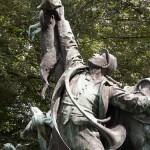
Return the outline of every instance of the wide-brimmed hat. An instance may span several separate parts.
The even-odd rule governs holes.
[[[110,54],[108,50],[104,48],[103,50],[102,48],[101,54],[105,53],[106,59],[108,66],[107,68],[109,72],[110,70],[111,72],[116,70],[117,68],[117,58],[111,54]]]

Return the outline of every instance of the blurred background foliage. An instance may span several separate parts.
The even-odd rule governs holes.
[[[42,81],[39,74],[40,52],[40,35],[36,36],[35,42],[31,42],[28,38],[27,32],[29,25],[34,24],[39,21],[39,12],[36,7],[42,2],[39,0],[0,0],[0,77],[0,150],[4,143],[10,142],[16,145],[17,143],[26,144],[27,149],[38,149],[37,143],[33,140],[21,140],[20,136],[20,132],[24,129],[31,117],[30,106],[37,106],[43,111],[48,112],[50,105],[50,100],[43,101],[40,97],[40,93],[42,86]],[[98,52],[105,47],[118,58],[118,70],[113,74],[113,78],[125,85],[132,85],[136,83],[141,79],[146,77],[150,77],[150,5],[150,1],[146,0],[70,0],[61,0],[65,8],[65,15],[67,20],[69,20],[78,44],[80,52],[85,60],[86,61],[94,52]]]

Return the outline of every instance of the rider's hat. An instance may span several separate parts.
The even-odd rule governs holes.
[[[105,53],[106,60],[108,65],[107,66],[108,71],[111,72],[115,71],[117,68],[117,58],[111,54],[109,52],[107,49],[102,49],[101,54]]]

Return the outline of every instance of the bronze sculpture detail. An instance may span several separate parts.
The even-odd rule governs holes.
[[[57,82],[52,98],[51,109],[51,113],[54,127],[52,131],[48,148],[50,150],[79,150],[77,149],[86,150],[91,150],[118,149],[123,144],[126,137],[126,128],[128,134],[128,127],[125,125],[120,125],[121,121],[114,122],[113,117],[109,111],[111,105],[128,113],[132,114],[132,116],[142,114],[146,114],[150,112],[150,94],[140,94],[135,92],[135,87],[122,89],[117,82],[108,76],[108,72],[112,72],[116,70],[117,66],[117,61],[116,57],[109,53],[108,49],[103,49],[100,53],[94,54],[88,61],[88,65],[83,65],[83,60],[78,50],[78,47],[73,34],[69,23],[64,16],[64,10],[62,5],[50,11],[45,10],[48,1],[43,1],[41,8],[45,14],[46,18],[45,20],[52,20],[48,27],[42,29],[41,41],[42,49],[47,51],[43,55],[43,59],[41,63],[41,71],[44,70],[42,74],[45,81],[45,85],[43,89],[42,96],[45,97],[45,92],[49,84],[47,80],[51,69],[54,68],[58,61],[62,62],[62,66],[60,65],[61,70],[56,72]],[[145,92],[150,87],[146,84],[146,88],[140,88]],[[117,125],[112,129],[111,125]],[[52,4],[48,3],[51,7],[54,8]],[[136,86],[137,87],[138,91],[140,86]],[[52,56],[55,59],[51,59]],[[142,86],[142,84],[138,84],[138,85]]]
[[[36,34],[41,31],[41,55],[40,72],[42,78],[44,82],[44,85],[41,94],[41,96],[44,100],[45,98],[45,93],[49,85],[48,79],[53,70],[55,70],[56,66],[60,68],[57,64],[58,63],[57,60],[59,56],[59,54],[57,54],[57,48],[56,37],[54,31],[56,30],[55,23],[55,19],[59,20],[59,17],[57,13],[57,11],[55,11],[55,9],[61,7],[61,1],[59,0],[43,0],[41,4],[37,7],[40,11],[40,15],[39,16],[40,22],[36,23],[35,25],[31,25],[28,32],[29,36],[32,39],[30,40],[34,40],[35,34]],[[56,76],[56,81],[59,79],[58,75],[54,75]],[[36,31],[31,32],[33,28]]]

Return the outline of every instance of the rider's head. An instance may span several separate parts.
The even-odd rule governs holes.
[[[96,68],[98,69],[102,68],[100,69],[104,69],[108,72],[106,73],[111,72],[112,72],[116,70],[117,68],[117,61],[116,57],[109,53],[110,52],[106,49],[103,49],[101,53],[102,54],[97,54],[99,53],[92,55],[92,56],[88,61],[89,66],[90,66],[96,69]]]

